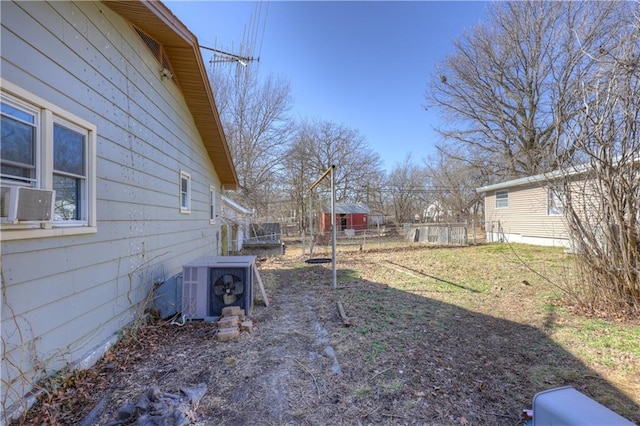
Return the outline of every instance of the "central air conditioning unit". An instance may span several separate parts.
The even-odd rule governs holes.
[[[55,203],[55,191],[15,186],[0,187],[0,206],[2,221],[10,223],[35,222],[48,222],[53,220],[53,211]]]
[[[222,315],[222,308],[229,306],[237,306],[245,310],[245,315],[249,316],[253,307],[254,297],[254,279],[257,272],[255,261],[257,256],[209,256],[197,259],[183,266],[182,301],[182,313],[185,319],[190,320],[197,319],[212,320]]]

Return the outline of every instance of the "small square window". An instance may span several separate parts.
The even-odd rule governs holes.
[[[180,213],[191,213],[191,175],[183,171],[180,171]]]
[[[508,206],[508,197],[509,193],[508,190],[498,190],[500,191],[496,191],[495,195],[496,199],[495,206],[497,208],[507,208]]]

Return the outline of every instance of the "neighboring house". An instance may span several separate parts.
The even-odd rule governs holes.
[[[384,226],[385,224],[385,216],[383,212],[379,210],[377,211],[370,211],[367,217],[368,225],[368,226],[373,227],[377,227]]]
[[[451,216],[451,211],[445,211],[440,202],[436,201],[423,210],[422,221],[427,222],[439,222],[443,220],[446,216]]]
[[[232,252],[238,252],[242,249],[244,241],[249,238],[251,222],[252,211],[242,206],[231,199],[223,195],[222,198],[222,219],[223,223],[222,227],[223,241],[222,249],[225,254]],[[227,235],[227,245],[223,244]]]
[[[562,246],[572,251],[583,244],[575,244],[570,233],[566,215],[571,214],[573,218],[579,222],[578,228],[586,228],[586,234],[596,238],[589,244],[607,245],[606,233],[611,231],[623,221],[628,224],[636,223],[628,216],[637,214],[636,222],[640,224],[640,207],[632,204],[638,202],[636,190],[637,174],[640,157],[636,156],[630,157],[614,157],[610,163],[604,162],[585,163],[559,170],[482,187],[475,190],[485,195],[484,211],[487,237],[488,241],[506,240],[510,242],[518,242],[541,245]],[[623,201],[616,205],[616,196],[624,196]],[[612,201],[607,194],[610,190],[616,193]],[[570,203],[569,211],[565,212],[564,206]],[[613,189],[607,186],[613,183]],[[603,176],[608,180],[606,185]]]
[[[237,178],[195,36],[159,1],[100,2],[1,2],[1,80],[2,144],[1,148],[2,224],[1,290],[2,367],[0,392],[4,422],[25,405],[23,399],[40,379],[68,365],[91,366],[117,340],[118,331],[134,322],[153,286],[178,275],[184,263],[218,252],[221,223],[217,216],[222,188],[236,189]]]
[[[478,188],[476,192],[485,194],[484,206],[487,241],[492,242],[503,241],[552,246],[570,246],[570,241],[561,201],[558,197],[558,192],[551,183],[559,174],[542,174],[534,176],[522,178]]]
[[[336,227],[337,231],[353,230],[356,231],[368,229],[368,216],[370,212],[369,208],[365,205],[361,204],[351,204],[341,203],[335,205]],[[320,220],[320,227],[321,233],[331,232],[331,210],[329,209],[322,213]]]

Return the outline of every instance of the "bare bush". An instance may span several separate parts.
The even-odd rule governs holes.
[[[582,107],[571,130],[574,142],[584,154],[587,161],[564,176],[562,194],[565,212],[576,250],[579,254],[579,271],[585,285],[580,301],[591,309],[624,310],[633,313],[640,311],[640,71],[640,15],[632,14],[630,18],[621,16],[616,43],[608,47],[601,46],[596,52],[584,51],[598,63],[597,73],[590,79],[582,82]]]

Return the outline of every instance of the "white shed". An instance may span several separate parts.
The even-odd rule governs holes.
[[[242,250],[243,244],[249,237],[252,217],[252,210],[242,206],[227,196],[222,195],[222,220],[226,229],[227,235],[229,236],[226,248],[227,252],[238,252]],[[224,245],[222,250],[225,250]],[[223,236],[225,232],[223,229]]]

